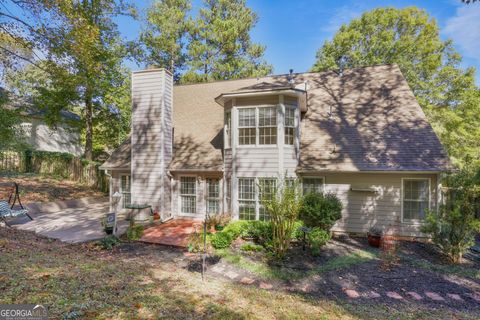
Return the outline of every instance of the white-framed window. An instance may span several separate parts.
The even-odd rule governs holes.
[[[121,175],[120,179],[121,179],[120,187],[120,191],[122,195],[122,208],[126,208],[127,206],[131,204],[131,176],[129,175]]]
[[[276,106],[263,106],[259,107],[238,108],[238,133],[239,137],[238,142],[239,145],[273,145],[277,144],[277,134],[278,114]]]
[[[220,188],[219,179],[206,179],[206,187],[207,191],[206,196],[207,194],[206,201],[206,206],[207,213],[212,214],[216,214],[220,212]]]
[[[256,108],[240,108],[238,111],[238,118],[239,141],[239,145],[256,145]]]
[[[275,194],[277,190],[277,179],[273,178],[260,178],[259,181],[259,205],[258,203],[259,211],[259,220],[263,221],[267,221],[270,220],[270,217],[266,212],[262,204],[262,199],[272,199]]]
[[[184,213],[192,214],[196,213],[196,177],[180,177],[180,188],[181,208],[181,212]]]
[[[306,178],[302,178],[302,191],[304,195],[314,192],[317,193],[323,193],[324,191],[324,178],[322,177],[314,177],[316,178],[304,177]]]
[[[238,178],[238,190],[239,212],[239,218],[242,220],[256,220],[256,197],[255,178]]]
[[[32,134],[32,123],[25,122],[20,124],[20,128],[22,133],[25,137],[30,138]]]
[[[284,133],[284,143],[287,145],[294,145],[295,139],[295,108],[289,107],[287,106],[285,109]]]
[[[277,144],[277,107],[259,107],[258,110],[259,122],[258,120],[259,132],[259,145],[270,145]]]
[[[231,148],[232,143],[231,142],[232,138],[231,131],[231,111],[227,111],[225,114],[225,148]]]
[[[427,209],[430,209],[430,179],[426,178],[402,178],[402,220],[407,221],[423,220],[425,217]]]
[[[227,211],[231,211],[231,192],[232,188],[231,183],[231,178],[227,178],[226,181],[226,205]]]

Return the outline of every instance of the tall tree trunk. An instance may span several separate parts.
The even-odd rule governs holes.
[[[85,148],[84,157],[88,160],[93,160],[93,111],[92,92],[89,86],[87,86],[85,94],[85,112],[86,130]]]

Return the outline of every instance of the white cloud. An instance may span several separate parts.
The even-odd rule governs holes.
[[[480,5],[477,4],[463,5],[457,8],[455,15],[447,20],[443,33],[448,37],[452,39],[454,43],[461,51],[463,55],[476,60],[480,62]]]
[[[352,19],[360,17],[364,9],[357,5],[353,5],[351,6],[343,6],[335,10],[335,14],[329,19],[327,24],[322,28],[324,32],[325,31],[330,33],[334,33],[344,24],[348,24]]]

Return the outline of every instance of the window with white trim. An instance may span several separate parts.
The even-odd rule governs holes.
[[[126,208],[127,206],[131,204],[131,176],[129,175],[121,175],[121,178],[120,191],[122,195],[122,208]]]
[[[187,213],[192,214],[196,213],[196,177],[180,177],[180,187],[181,209],[181,213]]]
[[[231,111],[227,111],[225,115],[225,148],[231,148],[231,141],[232,137],[231,132]]]
[[[220,209],[220,196],[219,179],[206,179],[207,196],[206,203],[207,207],[206,209],[208,214],[215,214],[219,213]]]
[[[295,109],[291,107],[286,107],[285,110],[284,132],[284,143],[287,145],[293,145],[295,141]]]
[[[270,217],[266,211],[262,204],[262,200],[264,199],[271,200],[275,194],[275,193],[277,189],[277,180],[273,178],[262,178],[260,179],[259,180],[259,220],[263,221],[267,221],[270,220]]]
[[[262,107],[258,108],[258,112],[259,120],[258,124],[259,128],[259,145],[270,145],[277,144],[277,107]]]
[[[255,179],[253,178],[238,178],[238,189],[239,211],[239,218],[242,220],[256,220],[256,202]]]
[[[238,128],[239,132],[239,145],[256,145],[256,108],[241,108],[238,110],[239,122]]]
[[[231,182],[231,178],[227,178],[226,181],[226,201],[227,211],[231,211],[231,187],[232,189]]]
[[[403,220],[423,220],[426,214],[426,210],[429,209],[430,191],[430,183],[429,179],[403,179],[403,193],[402,191],[403,199]]]
[[[302,190],[304,195],[311,193],[323,193],[324,189],[324,179],[322,178],[302,178]]]

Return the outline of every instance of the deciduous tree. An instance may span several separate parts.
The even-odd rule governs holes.
[[[360,17],[341,27],[331,41],[326,41],[317,53],[317,59],[312,70],[318,71],[384,64],[398,64],[419,102],[454,162],[461,165],[465,155],[478,158],[480,154],[479,142],[480,138],[480,117],[474,115],[480,113],[480,101],[478,97],[478,89],[475,84],[475,68],[469,68],[464,70],[460,67],[461,57],[454,49],[450,40],[444,41],[440,40],[438,24],[424,11],[413,6],[404,9],[386,8],[379,8],[365,13]]]

